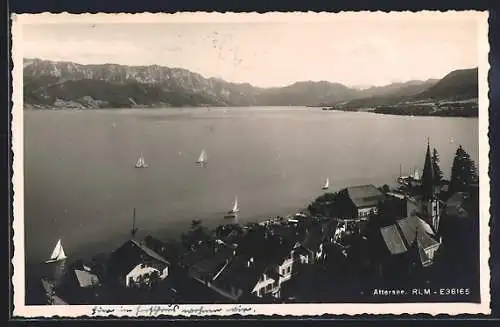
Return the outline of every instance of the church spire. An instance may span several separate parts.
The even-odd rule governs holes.
[[[426,151],[424,167],[422,175],[422,194],[425,199],[431,199],[434,195],[434,191],[435,175],[434,166],[432,162],[430,147],[430,142],[428,137],[427,139],[427,151]]]

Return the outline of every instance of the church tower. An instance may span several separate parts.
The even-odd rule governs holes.
[[[422,203],[424,207],[427,214],[427,217],[435,232],[437,233],[439,228],[440,216],[440,204],[439,200],[440,186],[436,179],[436,174],[434,164],[432,161],[429,140],[428,138],[427,148],[422,176],[422,183],[421,187],[422,193]]]

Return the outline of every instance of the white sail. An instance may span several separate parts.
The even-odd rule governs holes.
[[[329,178],[327,178],[323,187],[323,189],[328,189],[329,187]]]
[[[239,211],[238,204],[238,199],[236,196],[235,199],[233,207],[232,212],[237,212]]]
[[[142,153],[142,151],[136,163],[136,167],[139,168],[147,168],[148,166],[145,162],[144,157]]]
[[[420,174],[418,169],[417,168],[414,172],[413,177],[415,180],[419,180],[420,178]]]
[[[207,154],[205,150],[203,150],[200,155],[197,161],[197,163],[205,163],[207,160]]]
[[[46,262],[50,262],[62,260],[67,258],[63,249],[61,240],[59,239],[50,257],[50,259]]]

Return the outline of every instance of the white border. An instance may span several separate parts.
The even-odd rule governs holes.
[[[444,12],[421,11],[416,13],[408,12],[344,12],[335,14],[327,13],[269,13],[265,14],[249,13],[191,13],[157,14],[146,13],[140,14],[53,14],[49,13],[12,15],[12,25],[13,95],[12,126],[13,176],[12,180],[14,192],[13,210],[14,252],[12,263],[14,267],[13,281],[14,289],[14,317],[52,317],[108,316],[125,317],[156,316],[163,314],[171,316],[227,316],[236,313],[246,315],[301,315],[312,316],[326,314],[413,314],[424,313],[433,315],[442,314],[490,314],[490,269],[488,264],[489,256],[490,189],[488,172],[489,166],[488,117],[488,85],[487,78],[489,69],[488,54],[489,50],[488,35],[488,13],[475,11],[457,12],[452,11]],[[401,20],[406,20],[424,17],[431,20],[457,19],[457,17],[478,19],[479,81],[479,138],[480,212],[480,269],[481,273],[480,282],[481,304],[465,303],[348,304],[292,304],[224,305],[180,305],[173,308],[167,305],[136,306],[97,306],[110,311],[92,316],[92,311],[96,306],[78,305],[56,306],[25,306],[24,227],[24,211],[23,200],[24,190],[23,167],[23,81],[22,24],[59,24],[64,22],[90,24],[102,22],[109,23],[158,23],[255,22],[303,22],[307,21],[316,22],[344,19],[351,19],[361,16],[365,19],[378,18]],[[212,310],[220,310],[214,314]]]

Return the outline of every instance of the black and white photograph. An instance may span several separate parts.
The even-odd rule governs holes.
[[[490,312],[488,132],[488,45],[486,12],[426,12],[254,13],[97,14],[25,14],[12,16],[13,101],[14,271],[14,313],[19,316],[105,316],[302,315],[388,313],[486,313]]]

